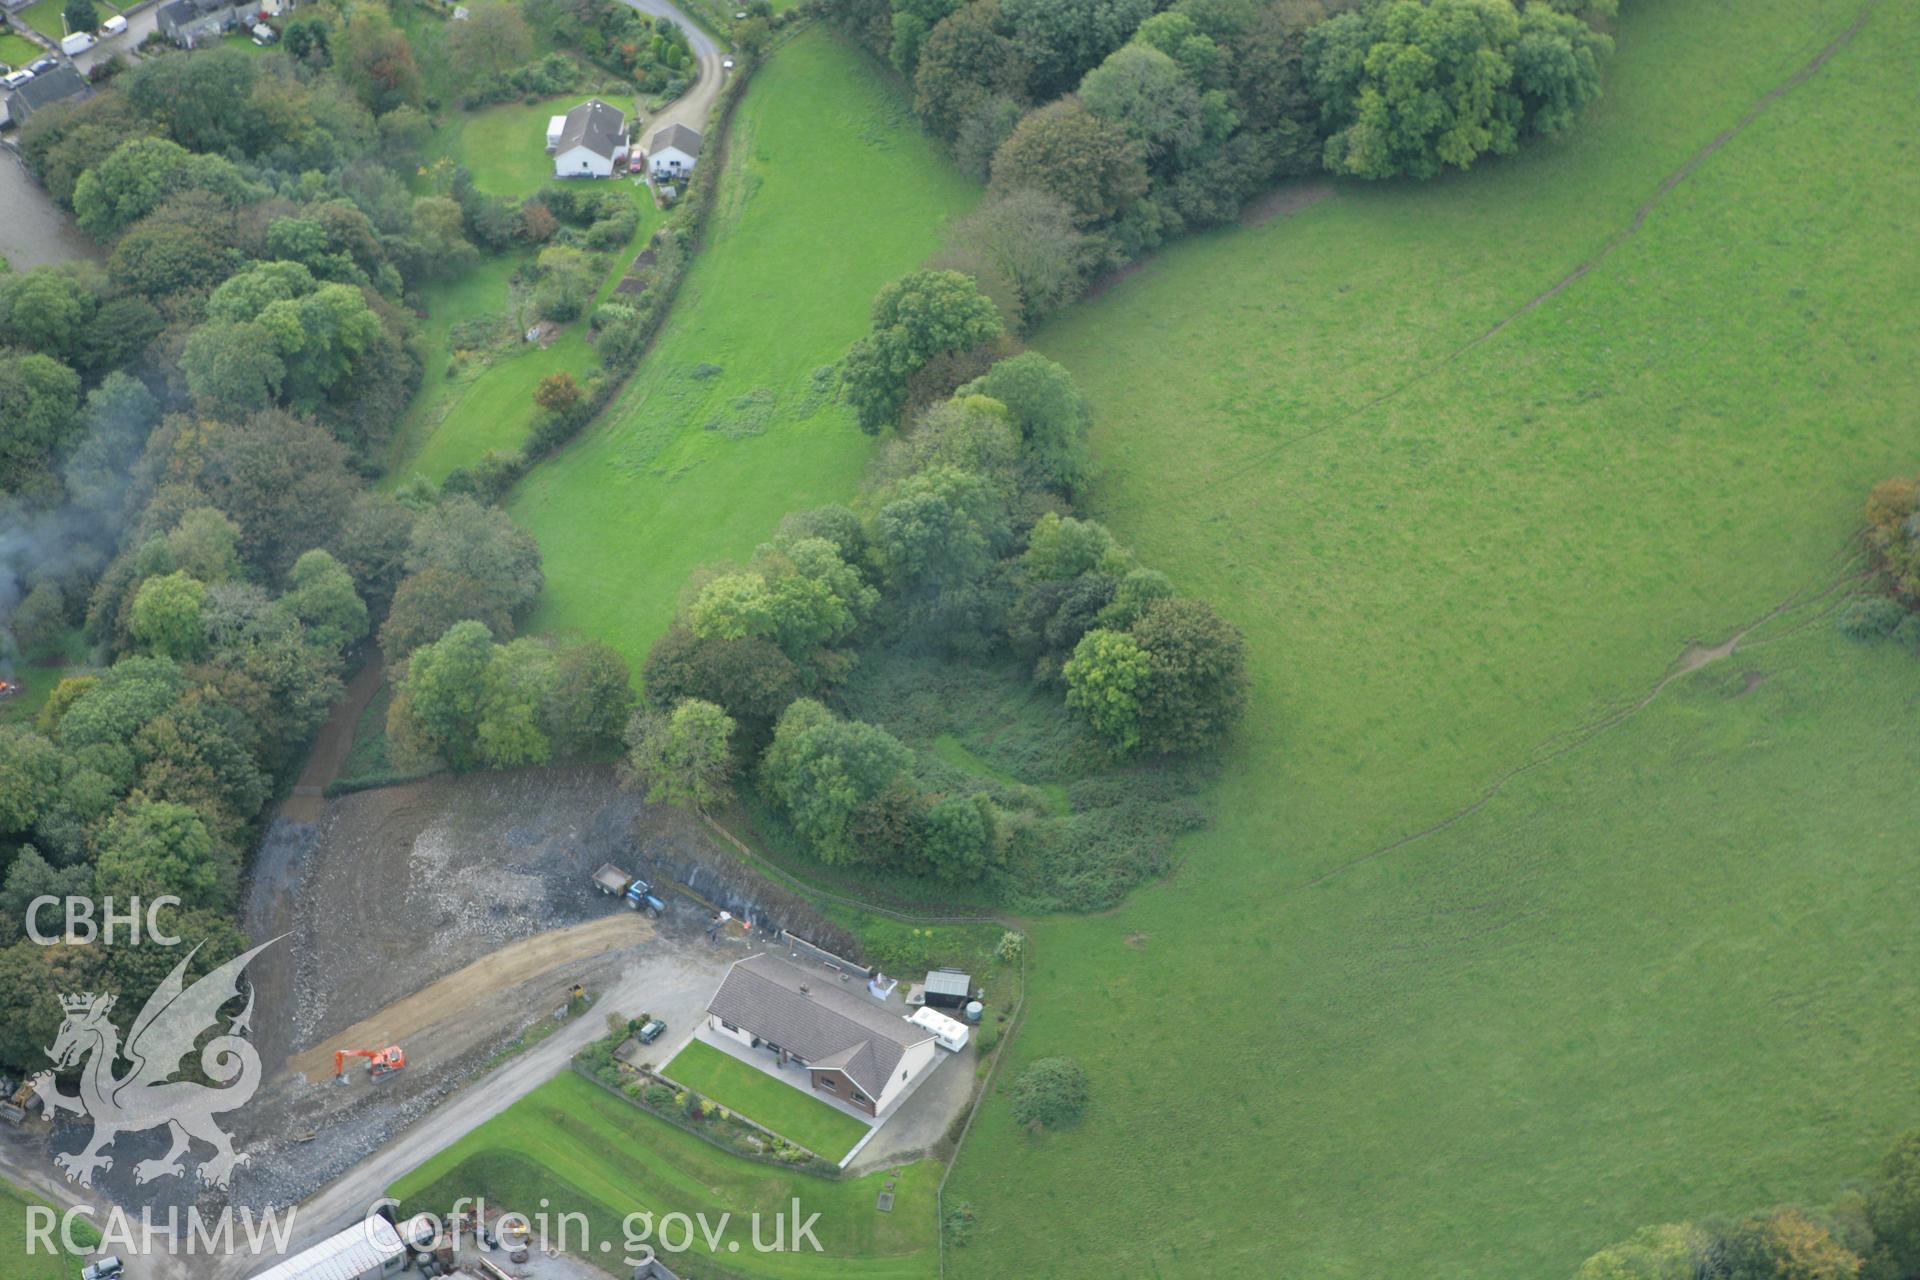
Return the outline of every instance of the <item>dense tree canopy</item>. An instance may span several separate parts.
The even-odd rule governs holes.
[[[195,153],[168,138],[146,137],[124,141],[80,177],[73,192],[74,211],[81,228],[104,238],[153,211],[169,196],[188,190],[205,191],[231,204],[250,198],[255,193],[232,163],[220,155]]]
[[[914,372],[938,355],[969,350],[1000,336],[1004,328],[995,307],[971,278],[954,271],[918,271],[884,287],[874,300],[871,333],[857,341],[844,359],[843,383],[863,429],[875,434],[893,423],[907,403],[907,381]]]
[[[630,778],[644,791],[649,802],[686,806],[703,811],[727,795],[734,766],[730,743],[736,724],[717,704],[688,697],[679,701],[670,713],[636,712],[627,729],[628,754],[626,760]]]
[[[1551,134],[1563,131],[1600,92],[1600,70],[1612,41],[1576,17],[1534,5],[1522,16],[1508,0],[1394,0],[1337,16],[1314,28],[1305,46],[1306,68],[1320,100],[1327,132],[1326,162],[1333,171],[1369,178],[1434,176],[1444,167],[1467,168],[1480,155],[1511,153],[1524,132]]]
[[[782,716],[761,765],[763,783],[819,857],[830,864],[861,862],[866,855],[851,836],[850,826],[857,810],[882,792],[910,764],[911,754],[894,736],[877,726],[838,718],[817,701],[802,698],[792,703]]]
[[[628,671],[616,653],[599,643],[523,638],[499,645],[483,623],[467,619],[450,626],[438,639],[415,648],[402,665],[386,723],[397,763],[406,768],[424,768],[438,762],[457,770],[512,767],[547,762],[556,750],[597,751],[619,741],[631,700]]]
[[[992,183],[999,192],[1026,187],[1046,193],[1068,208],[1078,224],[1093,224],[1114,218],[1148,190],[1149,182],[1143,150],[1121,125],[1094,114],[1078,101],[1065,99],[1028,114],[993,156]]]
[[[0,649],[91,646],[91,669],[57,682],[29,728],[0,731],[0,898],[40,892],[178,893],[191,903],[180,924],[204,944],[195,972],[245,946],[230,917],[241,853],[258,832],[262,810],[340,694],[343,658],[385,614],[400,659],[475,616],[505,637],[541,588],[538,549],[498,511],[415,488],[401,500],[368,492],[366,478],[419,380],[410,289],[512,241],[514,207],[479,193],[461,169],[411,189],[431,133],[408,40],[378,2],[304,12],[285,24],[287,60],[222,47],[97,66],[95,95],[40,110],[18,135],[22,159],[104,250],[106,269],[85,260],[0,277]],[[626,664],[603,644],[489,640],[474,694],[479,715],[450,752],[502,765],[607,750],[618,742],[632,697]],[[39,1028],[50,984],[111,983],[133,1008],[170,965],[73,949],[18,951],[12,918],[0,925],[0,964],[10,976],[0,1067],[27,1067],[16,1027]],[[462,58],[497,68],[522,55],[517,6],[483,7],[454,41]],[[461,710],[429,657],[416,693],[442,733]],[[625,245],[635,230],[630,220],[597,233]],[[81,3],[68,25],[91,25]]]

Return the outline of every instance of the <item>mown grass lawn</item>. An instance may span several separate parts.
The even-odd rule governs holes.
[[[1847,582],[1849,540],[1872,481],[1916,468],[1920,260],[1905,229],[1920,183],[1905,148],[1920,120],[1909,77],[1920,51],[1920,12],[1881,5],[1852,43],[1691,173],[1600,266],[1530,312],[1515,312],[1605,246],[1668,176],[1855,21],[1856,0],[1744,4],[1737,30],[1715,0],[1624,8],[1606,99],[1568,142],[1426,185],[1351,186],[1296,216],[1186,241],[1039,335],[1036,346],[1070,366],[1096,404],[1097,510],[1137,552],[1246,629],[1254,706],[1179,874],[1108,917],[1037,923],[1029,1011],[1008,1065],[1070,1053],[1091,1072],[1093,1105],[1079,1129],[1033,1140],[992,1100],[947,1192],[980,1211],[973,1244],[948,1256],[954,1275],[1567,1276],[1587,1253],[1645,1223],[1831,1198],[1920,1117],[1912,1085],[1920,1000],[1902,940],[1920,900],[1911,870],[1920,668],[1908,654],[1848,645],[1809,606],[1784,620],[1808,631],[1735,653],[1589,741],[1578,732],[1635,707],[1691,642],[1717,643],[1784,602]],[[1544,762],[1435,835],[1397,844],[1470,807],[1519,765]],[[1140,1053],[1137,1027],[1171,1052]]]
[[[9,1280],[78,1280],[89,1257],[46,1252],[38,1247],[38,1241],[29,1241],[27,1217],[29,1206],[47,1207],[47,1202],[40,1197],[9,1182],[0,1179],[0,1257],[7,1260],[0,1270]],[[76,1224],[73,1234],[82,1244],[97,1245],[101,1236],[90,1224],[83,1220]],[[57,1218],[52,1236],[57,1246],[62,1238]],[[30,1243],[34,1243],[35,1251],[28,1253]]]
[[[438,482],[456,467],[474,464],[489,450],[516,450],[525,439],[536,416],[532,395],[540,380],[562,370],[583,381],[601,365],[589,341],[586,318],[570,323],[544,346],[525,345],[514,339],[538,318],[513,288],[510,278],[531,266],[535,255],[521,251],[490,256],[449,278],[429,284],[422,292],[427,314],[424,337],[430,356],[414,399],[389,448],[384,483],[395,486],[418,474]],[[619,253],[605,256],[606,273],[592,305],[604,303],[663,218],[644,194],[629,187],[642,216],[634,237]],[[501,318],[509,337],[455,369],[451,365],[454,325],[488,316]],[[551,176],[550,163],[538,179],[523,174],[529,184],[519,194],[535,191]],[[473,118],[457,116],[441,128],[454,131]],[[464,148],[456,145],[450,154],[464,154]]]
[[[534,1213],[545,1200],[549,1214],[586,1213],[595,1247],[582,1256],[612,1274],[624,1277],[625,1219],[635,1213],[704,1215],[707,1224],[722,1232],[717,1250],[709,1253],[696,1232],[695,1258],[662,1255],[677,1270],[703,1275],[706,1264],[755,1280],[916,1280],[937,1275],[934,1194],[940,1170],[932,1161],[907,1165],[896,1181],[894,1208],[885,1214],[874,1207],[888,1170],[845,1181],[809,1177],[738,1158],[658,1119],[571,1072],[550,1082],[396,1183],[390,1191],[411,1212],[424,1209],[444,1215],[460,1196],[483,1196],[494,1206]],[[772,1244],[775,1215],[791,1216],[797,1199],[801,1221],[818,1212],[813,1231],[821,1249],[756,1252],[751,1220],[759,1214],[762,1242]],[[602,1254],[600,1240],[614,1247]]]
[[[868,1132],[868,1126],[794,1087],[771,1077],[698,1040],[689,1042],[662,1070],[666,1075],[698,1093],[829,1160],[837,1162]]]
[[[484,259],[469,269],[422,290],[427,313],[423,337],[432,356],[424,369],[420,387],[390,446],[386,483],[395,485],[421,473],[438,482],[456,466],[472,464],[490,449],[514,449],[526,437],[535,416],[532,394],[542,377],[563,370],[583,379],[598,363],[584,337],[585,322],[575,322],[545,348],[518,342],[517,335],[535,319],[530,306],[515,306],[510,276],[532,264],[531,252],[512,252]],[[501,317],[507,335],[502,342],[454,371],[450,366],[453,326],[485,316]]]
[[[523,198],[554,179],[553,158],[545,149],[547,125],[553,115],[562,115],[594,94],[575,92],[532,103],[508,102],[469,112],[449,112],[438,125],[436,136],[439,153],[468,168],[479,190],[506,197]],[[631,97],[598,95],[627,114],[630,123],[635,119],[636,105]],[[645,207],[651,207],[651,201],[642,188],[622,178],[616,180]]]
[[[854,51],[824,30],[812,30],[782,47],[756,76],[740,109],[715,217],[660,339],[619,399],[579,442],[535,470],[514,494],[509,510],[541,542],[548,582],[530,626],[539,629],[579,628],[620,648],[636,666],[670,619],[680,587],[696,565],[749,554],[787,511],[851,496],[871,446],[818,374],[868,325],[871,297],[885,282],[911,269],[937,246],[941,220],[965,208],[977,193],[918,131],[898,90],[881,81]]]
[[[42,49],[26,38],[10,31],[0,32],[0,61],[15,69],[25,67],[42,55]]]
[[[277,43],[262,45],[254,43],[250,27],[222,36],[221,46],[235,48],[252,57],[264,57],[277,51],[279,47]]]
[[[64,22],[64,0],[40,0],[26,9],[18,11],[13,15],[23,21],[36,32],[50,39],[57,45],[66,33]]]

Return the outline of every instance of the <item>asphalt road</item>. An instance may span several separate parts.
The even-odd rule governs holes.
[[[686,94],[644,122],[639,131],[638,144],[645,147],[655,131],[671,124],[681,124],[705,134],[710,109],[720,90],[726,72],[722,65],[725,53],[709,34],[666,0],[623,0],[638,11],[672,20],[684,29],[699,66],[699,73],[695,83]]]
[[[361,1220],[389,1185],[569,1067],[571,1056],[606,1032],[605,1014],[613,1011],[633,1016],[645,1010],[668,1021],[669,1034],[657,1045],[662,1062],[691,1036],[704,1016],[705,1006],[727,965],[747,953],[738,945],[713,948],[689,929],[681,936],[643,948],[621,978],[596,1001],[594,1009],[461,1092],[301,1205],[291,1243],[296,1250]],[[237,1256],[216,1260],[160,1260],[149,1264],[153,1280],[237,1280],[271,1264],[272,1258]]]

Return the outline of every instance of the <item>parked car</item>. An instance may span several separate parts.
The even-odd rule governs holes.
[[[117,14],[108,18],[102,23],[100,29],[102,36],[111,36],[120,34],[126,31],[128,27],[128,21],[125,16]]]
[[[51,57],[45,57],[30,64],[29,70],[36,75],[56,69],[60,64],[58,59]]]
[[[21,69],[10,73],[0,78],[0,85],[9,90],[17,90],[29,82],[35,77],[35,73],[30,69]]]
[[[667,1024],[661,1019],[650,1019],[638,1032],[637,1037],[641,1044],[651,1044],[661,1036],[667,1028]]]
[[[87,1266],[83,1269],[82,1280],[111,1280],[122,1275],[124,1268],[122,1260],[116,1256],[109,1256]]]
[[[735,64],[733,58],[723,58],[722,66],[724,71],[730,71],[734,69]]]
[[[637,148],[630,152],[629,167],[629,173],[640,173],[644,172],[646,161],[645,154]]]

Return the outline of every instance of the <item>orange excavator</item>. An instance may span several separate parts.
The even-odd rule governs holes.
[[[404,1052],[400,1046],[394,1045],[380,1050],[358,1049],[343,1049],[335,1052],[335,1083],[342,1085],[349,1084],[345,1063],[349,1057],[362,1057],[368,1059],[368,1074],[371,1079],[378,1080],[405,1070],[406,1064]]]

